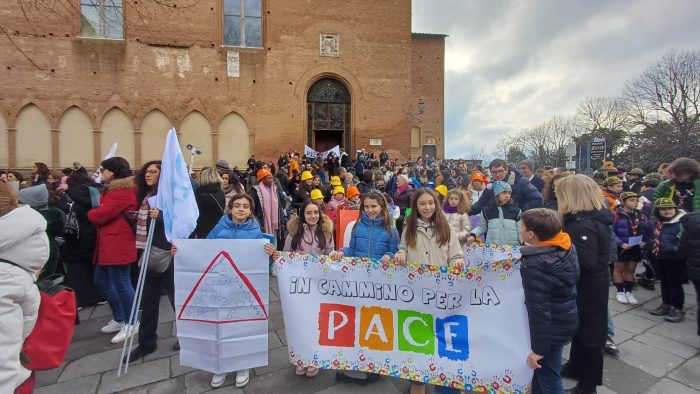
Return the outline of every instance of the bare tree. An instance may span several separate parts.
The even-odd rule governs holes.
[[[615,130],[626,130],[630,124],[630,103],[620,98],[600,97],[587,97],[580,105],[577,111],[576,118],[590,131],[602,129]]]
[[[573,117],[568,117],[560,115],[555,115],[552,118],[529,129],[524,129],[514,136],[508,143],[509,151],[514,148],[513,152],[522,152],[529,158],[533,159],[540,166],[546,165],[563,166],[566,160],[565,150],[567,145],[574,141],[573,140],[586,132],[585,128],[580,121]]]
[[[700,52],[696,51],[686,52],[676,52],[672,51],[663,56],[661,60],[648,68],[645,72],[627,84],[624,93],[625,98],[633,109],[631,113],[636,124],[651,127],[659,118],[669,122],[681,136],[680,143],[687,143],[688,139],[697,133],[700,122]]]

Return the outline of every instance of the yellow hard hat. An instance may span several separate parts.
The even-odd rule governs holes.
[[[301,176],[301,180],[303,181],[308,180],[313,178],[313,176],[311,172],[309,171],[303,171]]]
[[[441,194],[444,198],[447,194],[447,187],[444,185],[437,185],[434,190]]]
[[[334,195],[339,193],[344,195],[345,193],[345,189],[341,186],[336,186],[335,188],[334,186],[333,193]]]
[[[312,200],[323,199],[324,197],[322,193],[319,189],[313,189],[310,193],[310,199]]]

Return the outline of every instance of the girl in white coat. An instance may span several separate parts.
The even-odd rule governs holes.
[[[471,230],[470,218],[467,212],[469,211],[469,201],[463,192],[457,189],[448,190],[446,201],[443,207],[444,212],[450,225],[456,232],[460,245],[464,245],[466,242]]]
[[[37,319],[40,302],[40,295],[34,281],[49,257],[49,244],[46,232],[46,221],[41,214],[27,205],[19,206],[17,196],[6,183],[0,181],[0,314],[4,322],[0,326],[0,393],[11,393],[31,377],[31,372],[23,367],[20,361],[20,350],[25,339],[32,331]]]

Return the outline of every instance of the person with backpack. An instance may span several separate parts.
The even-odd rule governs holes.
[[[126,339],[127,332],[138,333],[138,322],[132,329],[128,328],[127,319],[129,319],[135,294],[130,278],[131,266],[137,261],[136,244],[136,233],[133,227],[130,213],[137,209],[136,185],[128,161],[121,157],[113,157],[102,162],[101,180],[107,184],[101,196],[100,207],[88,211],[88,219],[97,227],[95,262],[96,266],[94,282],[111,307],[113,318],[100,331],[104,333],[117,333],[110,342],[119,343]]]
[[[49,244],[46,232],[46,220],[38,212],[27,205],[19,205],[18,195],[4,182],[0,182],[0,314],[3,320],[0,326],[0,393],[11,393],[21,386],[32,386],[33,378],[30,371],[23,366],[20,354],[23,342],[33,330],[38,316],[40,301],[39,291],[34,282],[49,257]]]
[[[100,192],[89,176],[80,172],[74,172],[67,179],[68,188],[62,199],[61,205],[66,213],[66,226],[64,230],[64,236],[66,243],[62,249],[63,261],[67,264],[66,285],[75,291],[78,307],[84,307],[96,304],[102,298],[93,283],[95,267],[92,263],[95,250],[97,229],[88,219],[87,215],[88,211],[99,206],[99,198]],[[71,217],[75,216],[75,222]]]

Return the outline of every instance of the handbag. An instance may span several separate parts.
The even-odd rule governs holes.
[[[32,371],[46,370],[59,367],[64,360],[73,336],[77,312],[75,293],[63,284],[64,277],[60,275],[52,275],[37,282],[41,299],[36,323],[30,335],[25,339],[22,350],[21,359],[25,368]],[[1,258],[0,261],[23,268],[17,264]]]
[[[152,245],[150,249],[149,259],[148,261],[147,270],[151,272],[160,274],[166,271],[169,267],[172,262],[173,257],[170,250],[164,250],[156,246]],[[141,267],[142,265],[143,256],[145,256],[145,252],[141,258],[138,265]]]

